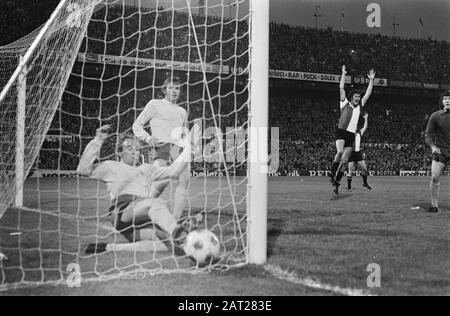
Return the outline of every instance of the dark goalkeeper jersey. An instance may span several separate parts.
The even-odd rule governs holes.
[[[450,111],[441,110],[432,114],[429,120],[428,126],[426,132],[426,143],[429,145],[435,145],[441,148],[450,148]]]

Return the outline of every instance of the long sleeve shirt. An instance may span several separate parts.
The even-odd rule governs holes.
[[[142,141],[146,142],[151,135],[144,129],[149,123],[152,136],[157,138],[160,143],[169,143],[179,145],[183,135],[184,129],[187,125],[187,113],[185,109],[164,99],[160,100],[153,100],[148,103],[133,125],[133,133]]]
[[[432,114],[429,120],[427,128],[425,135],[426,143],[431,146],[437,146],[441,148],[450,148],[450,111],[441,110]]]
[[[160,167],[155,164],[143,164],[136,167],[130,166],[122,162],[114,161],[106,161],[99,163],[94,163],[98,160],[103,141],[100,139],[96,138],[89,143],[84,152],[80,161],[77,171],[80,174],[91,178],[100,180],[106,184],[108,193],[113,201],[122,195],[132,195],[142,197],[155,198],[150,195],[150,188],[153,182],[157,181],[177,178],[187,166],[189,162],[191,151],[188,146],[176,161],[169,167]]]

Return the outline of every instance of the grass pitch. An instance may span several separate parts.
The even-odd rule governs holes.
[[[429,205],[429,178],[374,177],[370,179],[374,189],[369,191],[359,186],[359,179],[354,179],[354,191],[348,192],[342,187],[340,196],[335,196],[327,178],[270,178],[269,183],[268,267],[249,266],[197,275],[176,273],[151,276],[145,275],[130,279],[124,278],[99,282],[83,282],[80,288],[70,288],[63,282],[59,285],[46,285],[13,289],[14,285],[19,283],[64,280],[68,277],[67,266],[74,262],[78,263],[85,278],[114,275],[120,272],[141,269],[157,270],[161,268],[170,269],[189,266],[186,262],[175,260],[168,255],[118,253],[92,257],[85,256],[82,251],[88,242],[119,240],[110,229],[103,215],[109,204],[104,188],[91,181],[71,179],[53,179],[29,180],[26,185],[26,207],[38,207],[49,212],[60,209],[59,213],[36,213],[25,210],[9,209],[0,221],[0,245],[8,259],[0,264],[0,284],[4,285],[0,295],[174,295],[188,296],[205,295],[231,296],[236,295],[336,295],[347,294],[400,295],[450,295],[450,180],[444,177],[442,188],[442,213],[430,214],[424,212]],[[236,195],[235,210],[232,206],[226,182],[209,177],[206,184],[202,179],[193,181],[191,189],[191,207],[195,212],[206,208],[211,210],[208,219],[209,226],[220,222],[222,227],[215,227],[230,249],[240,252],[241,239],[237,229],[241,228],[245,239],[245,182],[238,179],[232,185]],[[381,288],[367,288],[368,269],[369,264],[378,264],[381,269]],[[236,225],[236,219],[242,220],[241,225]],[[219,218],[218,209],[224,210]]]

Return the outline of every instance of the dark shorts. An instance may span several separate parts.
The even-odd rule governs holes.
[[[441,154],[434,153],[433,156],[433,161],[447,165],[450,163],[450,148],[440,148],[441,152]]]
[[[350,163],[352,162],[356,163],[361,162],[365,160],[365,157],[364,152],[360,151],[358,152],[353,151],[350,157],[349,161]]]
[[[355,133],[352,133],[348,131],[340,129],[337,129],[336,134],[336,139],[339,140],[344,140],[345,142],[344,148],[352,147],[354,146],[355,140]]]
[[[133,223],[125,223],[122,219],[123,213],[137,201],[142,198],[136,196],[130,195],[122,195],[115,200],[109,210],[109,212],[114,228],[121,234],[130,242],[137,242],[136,238],[138,237],[138,232],[142,227],[137,228]],[[151,226],[151,221],[147,224]]]
[[[171,164],[173,162],[174,158],[178,157],[180,153],[181,148],[177,146],[170,143],[164,143],[154,147],[151,153],[152,157],[151,156],[151,161],[160,160],[164,160],[167,164]]]

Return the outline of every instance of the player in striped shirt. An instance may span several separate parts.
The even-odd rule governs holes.
[[[198,127],[194,126],[193,131],[179,143],[183,148],[183,152],[170,167],[160,166],[156,163],[150,164],[141,163],[141,153],[139,147],[139,141],[131,134],[123,136],[120,142],[119,153],[120,161],[104,161],[96,164],[103,144],[108,137],[109,126],[105,126],[97,130],[95,139],[88,144],[81,158],[77,171],[80,175],[100,180],[105,183],[112,202],[109,212],[110,218],[114,228],[126,238],[131,244],[121,245],[93,244],[88,246],[86,250],[87,254],[101,253],[106,251],[123,250],[135,250],[148,241],[160,241],[158,249],[172,250],[177,255],[184,255],[183,244],[187,232],[178,224],[177,220],[169,210],[165,202],[150,195],[153,182],[158,181],[178,178],[188,168],[191,158],[191,139],[195,146],[198,140],[191,138],[200,133]]]
[[[340,103],[341,115],[338,128],[336,134],[337,142],[336,140],[337,153],[334,159],[331,169],[331,182],[335,188],[334,191],[338,195],[340,183],[348,164],[350,156],[353,150],[353,146],[355,141],[355,137],[361,112],[361,108],[365,106],[372,93],[376,73],[373,69],[368,73],[369,83],[365,96],[361,98],[362,94],[356,90],[352,91],[349,96],[350,101],[347,99],[345,90],[346,66],[342,65],[342,75],[340,83]]]
[[[186,110],[177,104],[179,98],[181,93],[181,81],[172,77],[165,79],[162,89],[165,98],[151,100],[146,106],[133,125],[133,131],[137,138],[153,147],[153,155],[152,159],[161,166],[167,166],[179,156],[181,147],[180,142],[188,126]],[[190,174],[190,167],[188,166],[180,177],[175,192],[173,200],[174,205],[173,210],[175,217],[179,220],[183,212],[187,202]],[[170,183],[170,181],[162,181],[153,185],[151,194],[156,197],[160,196]],[[145,130],[149,125],[149,131]]]
[[[368,183],[368,170],[367,165],[365,161],[365,154],[361,148],[361,141],[362,137],[366,132],[368,128],[368,113],[363,114],[364,120],[364,125],[355,135],[355,142],[354,149],[350,157],[349,162],[349,173],[347,178],[348,182],[348,190],[352,190],[352,182],[353,174],[356,168],[360,169],[362,173],[363,182],[363,186],[369,190],[373,189]]]
[[[437,213],[439,211],[440,179],[445,169],[450,162],[450,89],[442,94],[440,101],[440,105],[444,108],[432,114],[429,120],[426,132],[426,142],[431,148],[433,157],[432,168],[431,195],[432,205],[428,211],[432,213]]]

